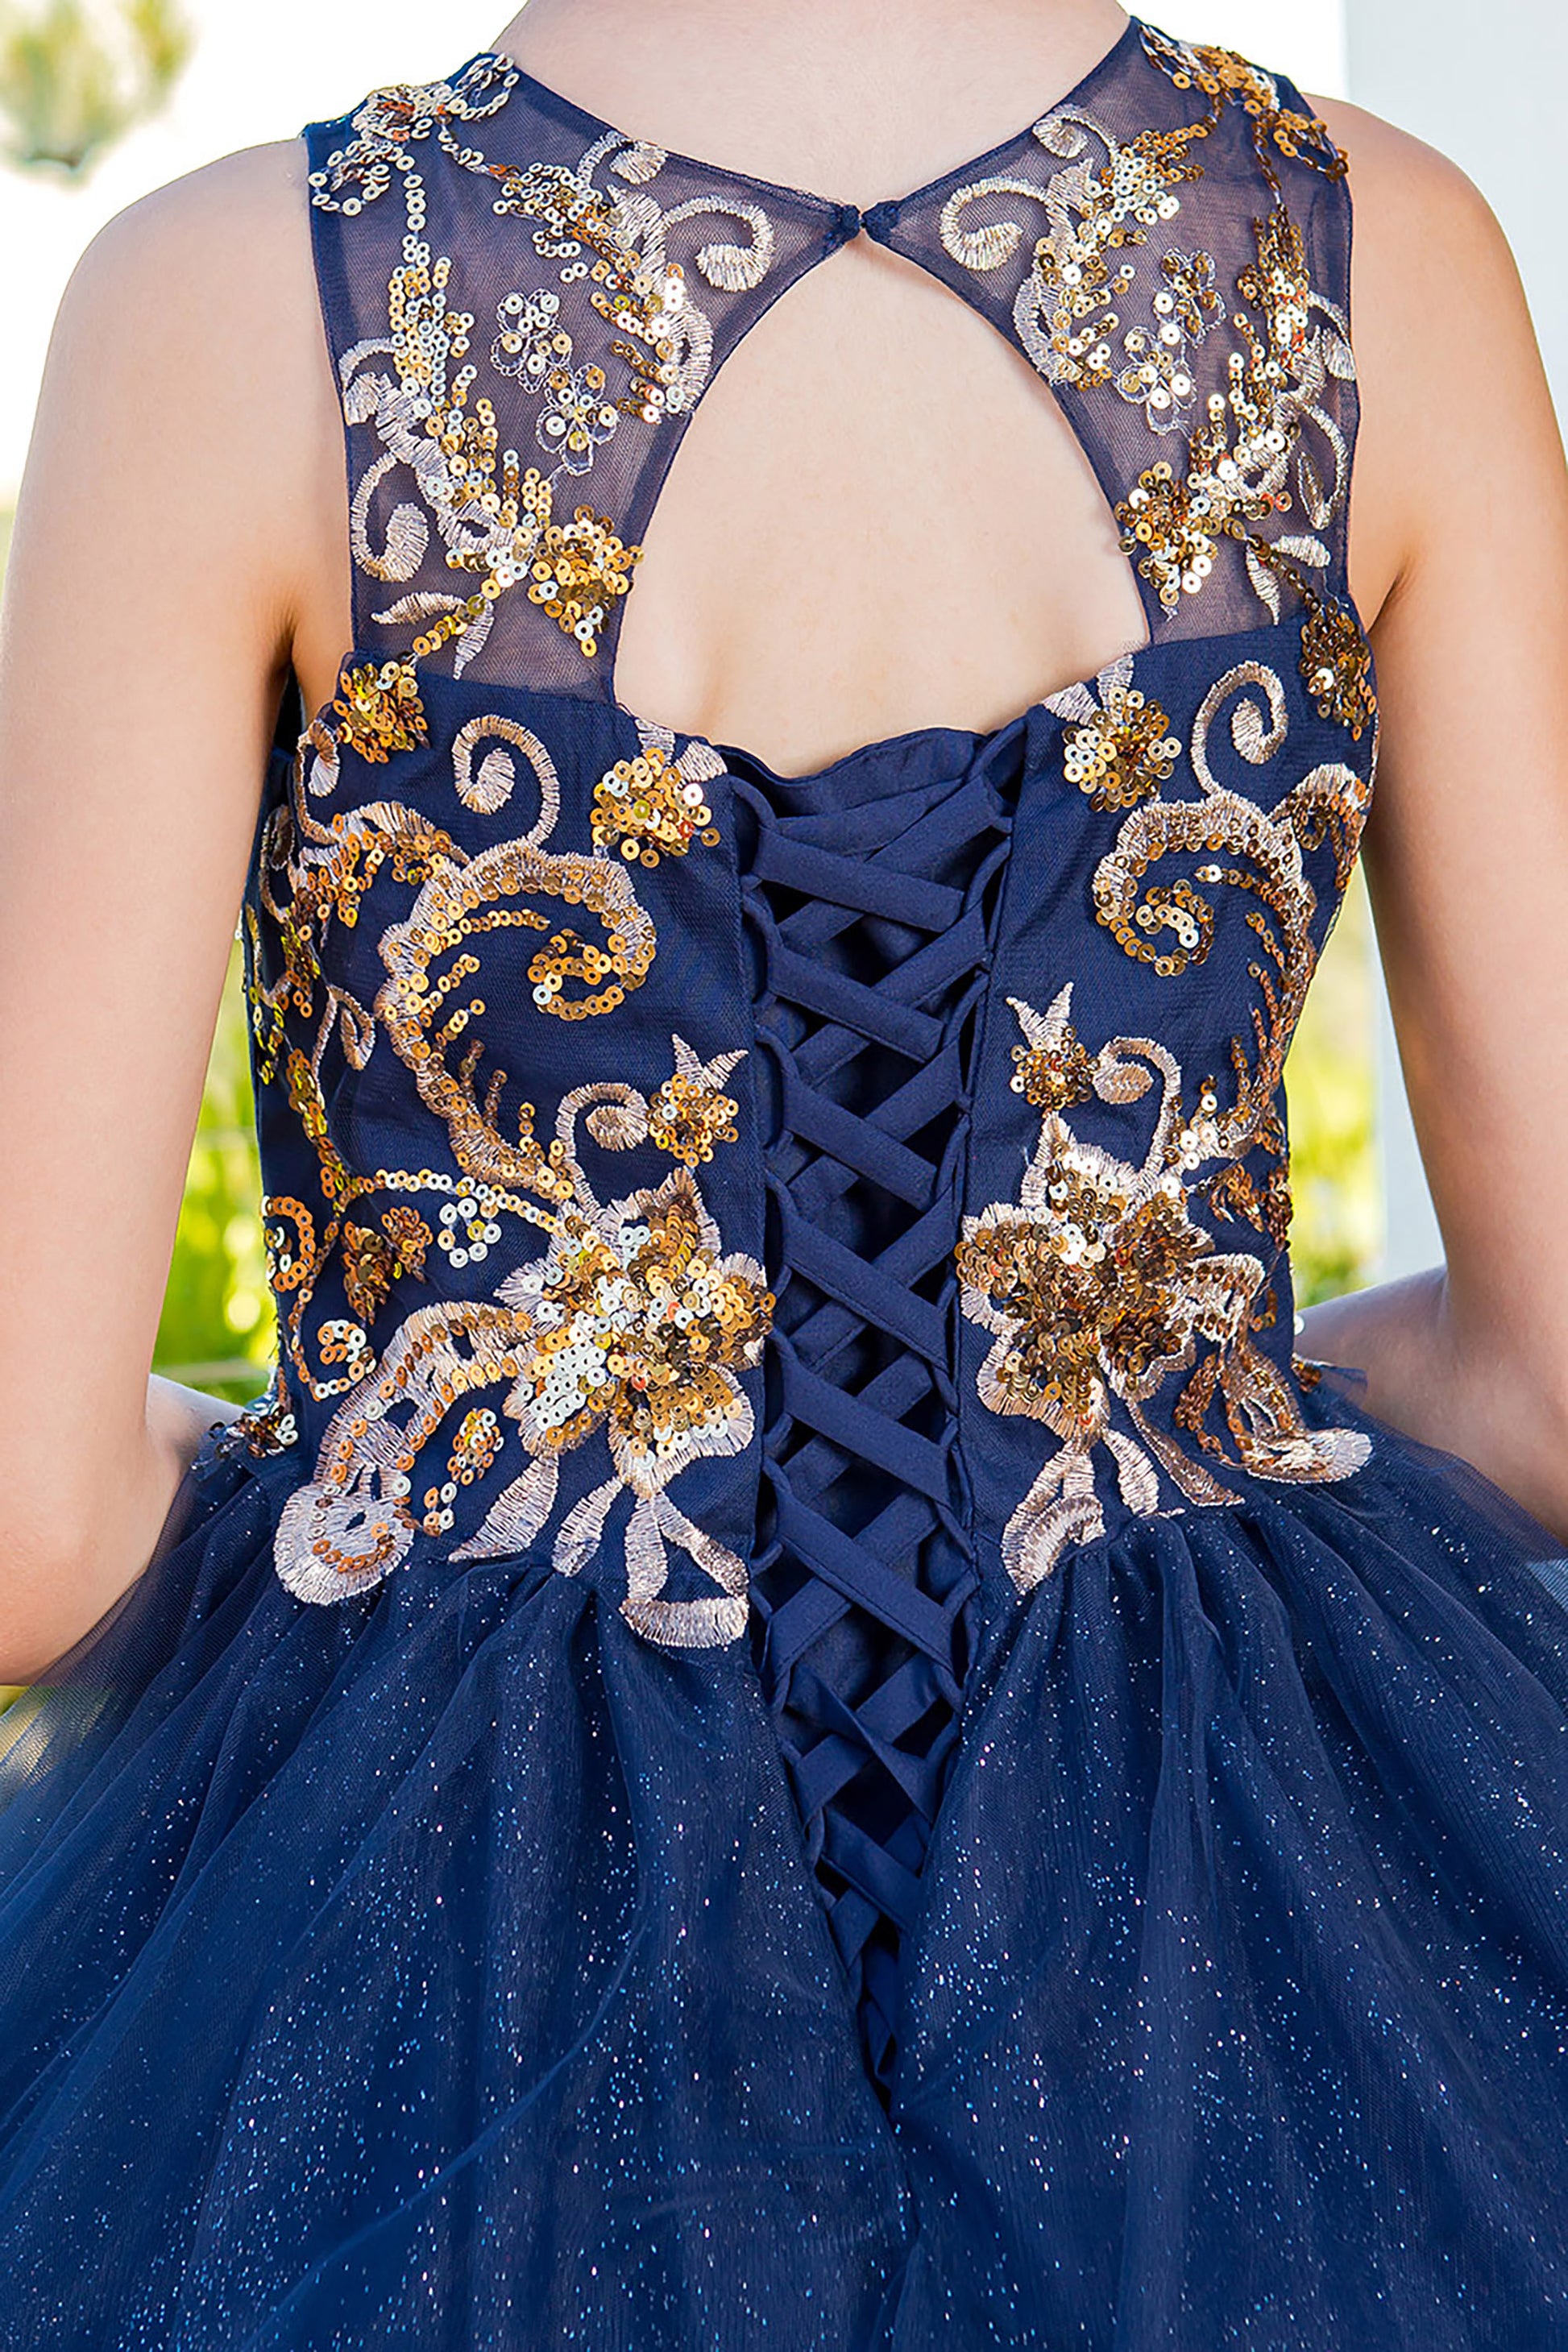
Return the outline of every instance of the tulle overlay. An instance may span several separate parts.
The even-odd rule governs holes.
[[[640,1643],[595,1591],[534,1557],[405,1574],[339,1611],[300,1610],[273,1576],[267,1543],[287,1480],[218,1463],[181,1500],[186,1523],[121,1609],[7,1725],[0,1831],[5,2341],[201,2348],[427,2346],[923,2347],[937,2342],[1264,2351],[1360,2340],[1501,2352],[1563,2342],[1568,2323],[1560,2141],[1568,2093],[1568,1623],[1554,1547],[1481,1479],[1378,1430],[1373,1468],[1302,1499],[1176,1515],[1074,1551],[1028,1606],[993,1610],[910,1953],[890,2116],[872,2090],[752,1667],[734,1650],[683,1657]]]
[[[276,1580],[268,1542],[288,1482],[230,1472],[114,1622],[34,1702],[5,1759],[3,1959],[5,2317],[18,2342],[182,2346],[606,2343],[745,2341],[808,2244],[820,2245],[819,2317],[806,2299],[795,2341],[860,2341],[892,2255],[897,2168],[858,2056],[756,1686],[730,1654],[653,1654],[588,1588],[526,1558],[441,1575],[416,1570],[337,1611],[301,1609]],[[61,2310],[36,2298],[64,2236],[74,2247]]]

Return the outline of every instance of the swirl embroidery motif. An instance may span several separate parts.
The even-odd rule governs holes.
[[[673,1076],[650,1098],[622,1084],[585,1085],[562,1102],[552,1147],[538,1156],[531,1181],[540,1198],[534,1220],[549,1237],[543,1256],[510,1273],[489,1299],[436,1304],[412,1314],[391,1339],[377,1371],[353,1389],[327,1427],[313,1477],[292,1493],[279,1520],[276,1554],[281,1580],[300,1600],[327,1604],[371,1589],[405,1559],[417,1534],[447,1534],[460,1488],[486,1476],[507,1450],[495,1412],[468,1402],[499,1386],[529,1465],[496,1498],[479,1530],[450,1555],[463,1562],[520,1552],[542,1533],[556,1506],[561,1459],[605,1430],[613,1472],[565,1514],[552,1555],[557,1572],[576,1576],[600,1548],[612,1507],[623,1492],[635,1498],[624,1541],[626,1589],[621,1612],[642,1636],[667,1646],[711,1647],[738,1639],[747,1621],[747,1573],[741,1559],[686,1518],[667,1490],[696,1459],[737,1454],[752,1442],[755,1417],[737,1375],[759,1362],[773,1307],[761,1265],[744,1253],[726,1253],[692,1171],[731,1129],[737,1105],[721,1090],[741,1053],[703,1063],[678,1036]],[[600,1149],[617,1153],[651,1141],[678,1161],[665,1182],[602,1204],[582,1163],[578,1122]],[[711,1590],[687,1600],[667,1594],[671,1544],[686,1554]],[[424,1494],[414,1494],[418,1465],[458,1409],[465,1416]]]
[[[558,488],[584,478],[628,418],[648,428],[691,412],[712,371],[713,327],[668,248],[672,230],[711,216],[737,223],[746,237],[710,237],[696,253],[697,272],[719,290],[754,289],[772,268],[777,238],[763,207],[736,194],[695,197],[665,209],[649,191],[668,160],[664,150],[606,131],[572,164],[490,163],[464,132],[501,112],[520,78],[497,58],[477,61],[458,83],[377,90],[353,116],[354,139],[310,177],[314,205],[355,215],[399,182],[408,226],[402,260],[388,282],[388,331],[343,352],[338,363],[347,424],[373,427],[382,450],[359,477],[351,509],[354,562],[369,578],[406,587],[421,573],[437,534],[447,570],[471,576],[468,593],[415,587],[374,616],[379,625],[416,629],[410,652],[361,675],[358,693],[371,742],[384,725],[384,698],[421,742],[415,667],[450,646],[458,676],[485,647],[500,600],[521,587],[590,661],[641,556],[592,505],[557,511]],[[555,284],[511,289],[499,303],[489,355],[492,373],[540,404],[534,432],[543,467],[503,446],[495,404],[479,387],[473,314],[457,306],[451,257],[436,254],[426,235],[430,199],[418,152],[433,138],[455,167],[495,182],[494,212],[531,221],[537,257],[555,266]],[[603,328],[588,352],[569,323],[563,292],[581,288]],[[395,478],[410,488],[372,539],[378,491]],[[625,388],[614,391],[607,362],[619,369]]]
[[[1268,1317],[1266,1262],[1253,1250],[1221,1251],[1200,1220],[1247,1220],[1281,1251],[1289,1217],[1279,1096],[1284,1060],[1316,961],[1310,926],[1317,898],[1303,869],[1302,850],[1331,841],[1341,887],[1353,861],[1370,793],[1360,776],[1337,761],[1318,766],[1270,811],[1217,782],[1207,753],[1211,731],[1224,706],[1239,695],[1230,730],[1237,754],[1257,767],[1277,756],[1288,734],[1283,687],[1263,664],[1240,664],[1212,688],[1195,721],[1190,756],[1202,796],[1191,802],[1148,798],[1127,816],[1093,880],[1097,917],[1126,951],[1170,980],[1205,961],[1214,938],[1214,889],[1240,889],[1258,902],[1249,922],[1259,945],[1251,1037],[1232,1040],[1234,1098],[1226,1108],[1209,1079],[1184,1108],[1183,1070],[1172,1051],[1152,1037],[1116,1036],[1091,1054],[1072,1024],[1072,983],[1064,984],[1045,1012],[1012,999],[1024,1036],[1011,1085],[1041,1117],[1040,1136],[1016,1203],[995,1202],[965,1222],[958,1255],[963,1312],[994,1338],[977,1382],[990,1410],[1040,1420],[1061,1441],[1005,1528],[1004,1561],[1021,1593],[1048,1575],[1067,1546],[1106,1532],[1095,1455],[1106,1450],[1125,1507],[1142,1515],[1161,1508],[1163,1476],[1184,1504],[1217,1507],[1238,1497],[1199,1457],[1201,1454],[1267,1481],[1331,1482],[1363,1466],[1369,1442],[1351,1430],[1310,1431],[1293,1389],[1252,1337]],[[1080,1103],[1131,1107],[1159,1087],[1152,1134],[1142,1158],[1118,1154],[1078,1136],[1068,1115]],[[1177,856],[1194,858],[1192,882],[1144,887],[1152,867]],[[1146,1409],[1183,1372],[1170,1417],[1186,1445]],[[1245,1160],[1260,1153],[1280,1164],[1261,1188]],[[1121,666],[1102,682],[1123,708],[1129,682]],[[1173,944],[1156,957],[1149,941],[1164,930]]]
[[[1355,381],[1346,315],[1313,284],[1301,234],[1285,201],[1278,158],[1286,156],[1335,179],[1346,167],[1322,124],[1284,105],[1275,81],[1229,51],[1175,43],[1143,27],[1144,52],[1178,89],[1204,92],[1208,110],[1194,122],[1121,141],[1088,114],[1065,106],[1033,125],[1034,141],[1059,166],[1040,182],[1023,173],[992,174],[958,187],[942,209],[940,235],[952,258],[978,274],[998,270],[1016,257],[1026,232],[1016,218],[971,220],[984,200],[1015,196],[1042,206],[1047,219],[1013,300],[1013,326],[1025,352],[1047,383],[1086,394],[1106,387],[1142,411],[1152,434],[1185,444],[1181,456],[1153,457],[1114,505],[1124,547],[1168,616],[1206,588],[1226,539],[1237,542],[1251,591],[1275,621],[1289,587],[1309,616],[1301,667],[1321,710],[1359,736],[1373,720],[1369,653],[1352,610],[1318,585],[1333,557],[1323,537],[1342,515],[1349,487],[1350,447],[1325,399],[1331,383]],[[1199,152],[1232,104],[1243,110],[1273,208],[1255,225],[1257,257],[1239,270],[1230,309],[1210,255],[1167,244],[1152,271],[1133,256],[1182,211],[1181,188],[1205,175]],[[1236,338],[1215,387],[1200,406],[1195,352],[1227,324]],[[1299,509],[1307,527],[1279,530],[1280,520]]]
[[[645,981],[657,955],[657,930],[633,884],[634,869],[716,841],[708,798],[723,764],[708,744],[693,740],[679,757],[668,730],[641,727],[638,753],[600,779],[592,849],[574,854],[552,845],[562,810],[559,776],[544,744],[524,726],[498,714],[468,722],[452,741],[454,788],[460,803],[483,815],[499,815],[511,803],[521,765],[539,789],[539,815],[531,828],[470,853],[417,810],[389,799],[363,803],[324,823],[311,806],[339,790],[342,747],[331,730],[317,726],[302,740],[289,801],[268,820],[259,867],[260,910],[280,951],[276,975],[265,974],[259,925],[249,914],[249,993],[260,1083],[281,1078],[318,1162],[321,1203],[271,1194],[262,1205],[289,1377],[318,1402],[349,1391],[376,1367],[373,1324],[397,1282],[426,1280],[437,1247],[485,1256],[508,1220],[539,1221],[533,1192],[549,1162],[523,1112],[510,1136],[500,1126],[501,1073],[479,1082],[487,1012],[482,973],[487,949],[523,947],[533,1003],[545,1017],[574,1023],[611,1013]],[[334,1140],[328,1114],[327,1059],[335,1049],[355,1071],[367,1068],[384,1038],[411,1073],[422,1103],[443,1124],[460,1175],[427,1169],[352,1170]],[[412,890],[407,918],[386,925],[376,944],[387,977],[371,1006],[326,972],[332,926],[354,929],[366,895],[384,874]],[[340,1265],[348,1312],[306,1325],[332,1264]],[[440,1207],[434,1225],[410,1202],[420,1196]],[[290,1036],[289,1015],[310,1026],[302,1042]]]

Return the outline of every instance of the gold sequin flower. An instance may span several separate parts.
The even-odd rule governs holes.
[[[1126,656],[1101,674],[1098,683],[1100,699],[1098,705],[1085,688],[1077,688],[1050,698],[1049,707],[1060,716],[1073,719],[1063,742],[1066,777],[1085,793],[1097,812],[1128,809],[1155,792],[1172,776],[1183,747],[1169,732],[1170,721],[1164,709],[1131,685],[1132,658]]]
[[[340,722],[338,740],[372,763],[384,764],[395,754],[422,747],[429,741],[427,723],[413,662],[391,661],[382,665],[368,665],[344,672],[333,710]]]
[[[1209,498],[1174,472],[1169,462],[1163,460],[1141,472],[1134,488],[1114,509],[1122,529],[1121,550],[1136,559],[1138,571],[1152,584],[1166,612],[1174,612],[1184,593],[1197,593],[1213,569],[1217,545]]]
[[[1131,1390],[1146,1379],[1152,1365],[1179,1357],[1193,1330],[1192,1276],[1208,1250],[1208,1239],[1187,1217],[1179,1185],[1170,1178],[1139,1202],[1104,1169],[1075,1167],[1065,1155],[1050,1171],[1046,1213],[994,1213],[975,1222],[960,1248],[958,1264],[976,1320],[983,1305],[988,1326],[1002,1334],[988,1363],[987,1401],[996,1409],[1046,1419],[1085,1444],[1104,1435],[1111,1383]]]
[[[1321,717],[1339,721],[1357,741],[1376,719],[1377,702],[1372,681],[1372,651],[1354,613],[1344,604],[1312,598],[1303,629],[1300,670]]]
[[[597,851],[617,848],[625,859],[656,868],[662,855],[683,857],[698,838],[710,847],[719,843],[705,788],[717,763],[716,756],[707,762],[689,754],[679,763],[661,744],[649,741],[635,759],[619,761],[595,786],[592,839]]]
[[[1366,1459],[1367,1441],[1350,1431],[1309,1431],[1293,1390],[1253,1340],[1267,1270],[1252,1253],[1220,1253],[1193,1215],[1188,1171],[1216,1149],[1212,1093],[1201,1089],[1197,1120],[1183,1120],[1181,1069],[1169,1050],[1150,1038],[1117,1037],[1090,1057],[1072,1027],[1070,982],[1043,1015],[1018,998],[1011,1001],[1026,1041],[1012,1084],[1041,1110],[1041,1134],[1016,1203],[995,1202],[964,1223],[957,1256],[962,1311],[994,1340],[977,1378],[981,1401],[995,1412],[1040,1420],[1060,1441],[1004,1532],[1003,1559],[1021,1593],[1049,1573],[1069,1542],[1091,1540],[1106,1531],[1094,1457],[1101,1446],[1113,1457],[1122,1503],[1144,1515],[1159,1508],[1162,1472],[1186,1502],[1207,1506],[1237,1498],[1144,1416],[1143,1407],[1176,1372],[1197,1364],[1173,1415],[1208,1451],[1224,1452],[1203,1425],[1208,1402],[1218,1394],[1241,1467],[1264,1479],[1319,1481],[1342,1477]],[[1064,1114],[1079,1100],[1131,1105],[1149,1097],[1160,1082],[1152,1140],[1141,1163],[1080,1140]]]
[[[585,659],[597,655],[599,635],[614,605],[629,592],[631,572],[641,555],[641,548],[625,546],[607,518],[596,516],[589,506],[580,506],[570,524],[547,523],[543,533],[542,551],[533,563],[528,596],[556,621],[563,633],[575,639]]]
[[[1055,1114],[1090,1098],[1093,1093],[1093,1061],[1069,1025],[1047,1034],[1043,1042],[1018,1046],[1013,1049],[1014,1074],[1009,1086],[1034,1108]]]
[[[739,1639],[748,1620],[748,1571],[738,1555],[684,1516],[666,1490],[695,1461],[741,1454],[754,1436],[754,1412],[738,1375],[759,1363],[775,1305],[759,1262],[725,1248],[691,1169],[735,1134],[736,1102],[721,1089],[744,1053],[721,1054],[706,1064],[677,1036],[674,1074],[650,1097],[618,1081],[584,1084],[562,1101],[548,1157],[525,1134],[510,1169],[541,1203],[509,1199],[479,1180],[459,1184],[441,1213],[439,1242],[454,1266],[482,1262],[498,1235],[495,1213],[507,1208],[549,1236],[544,1255],[513,1269],[489,1297],[441,1300],[411,1314],[376,1360],[353,1327],[327,1326],[322,1344],[360,1374],[326,1432],[312,1476],[286,1503],[276,1540],[279,1574],[299,1598],[325,1604],[370,1589],[397,1567],[419,1533],[437,1539],[451,1532],[462,1488],[482,1479],[506,1449],[500,1418],[473,1392],[505,1385],[501,1415],[516,1424],[527,1465],[496,1497],[475,1533],[450,1553],[456,1562],[521,1553],[542,1535],[555,1508],[563,1460],[603,1430],[614,1474],[574,1504],[558,1527],[552,1560],[558,1573],[574,1577],[600,1554],[611,1507],[626,1493],[635,1499],[624,1542],[627,1590],[621,1613],[646,1638],[670,1646],[708,1647]],[[579,1156],[584,1139],[611,1153],[653,1145],[679,1163],[663,1183],[602,1204]],[[464,1416],[444,1446],[439,1484],[415,1484],[437,1435],[460,1406]],[[686,1555],[696,1590],[670,1592],[670,1547]]]
[[[507,295],[498,308],[498,334],[492,348],[492,364],[499,375],[518,379],[533,391],[541,390],[555,368],[571,359],[574,349],[573,337],[561,322],[562,297],[552,289],[542,289],[527,295],[514,290]]]
[[[751,1420],[733,1370],[755,1363],[771,1322],[772,1300],[753,1260],[718,1255],[718,1239],[689,1171],[679,1168],[658,1191],[636,1194],[595,1216],[567,1213],[543,1263],[508,1278],[500,1295],[530,1314],[538,1337],[507,1406],[531,1451],[566,1451],[605,1423],[614,1462],[623,1482],[644,1497],[656,1493],[701,1452],[728,1450],[726,1440],[741,1420]]]
[[[618,409],[606,396],[605,370],[591,364],[580,368],[558,367],[551,371],[546,382],[546,398],[535,428],[540,444],[570,475],[582,475],[591,470],[597,449],[613,436],[618,422]]]
[[[688,1168],[710,1162],[715,1143],[736,1141],[738,1104],[721,1088],[743,1057],[739,1052],[722,1055],[705,1066],[679,1036],[673,1039],[678,1067],[649,1099],[647,1133],[657,1147]]]

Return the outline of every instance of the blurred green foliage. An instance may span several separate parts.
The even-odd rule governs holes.
[[[1364,883],[1358,869],[1314,980],[1286,1071],[1295,1210],[1291,1253],[1298,1306],[1303,1307],[1363,1286],[1372,1278],[1383,1248],[1381,1188],[1375,1137],[1374,941]]]
[[[155,1352],[155,1369],[173,1380],[243,1403],[262,1391],[274,1346],[275,1324],[267,1281],[241,955],[237,946],[219,1016]]]
[[[8,161],[24,169],[46,169],[79,178],[117,141],[162,108],[190,57],[195,38],[175,0],[0,0],[0,144]]]

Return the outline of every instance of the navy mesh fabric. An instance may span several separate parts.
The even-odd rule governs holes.
[[[868,232],[939,278],[1024,350],[1049,384],[1112,508],[1148,466],[1182,460],[1189,435],[1230,392],[1238,280],[1274,311],[1280,346],[1324,328],[1321,355],[1300,381],[1306,422],[1299,445],[1272,488],[1279,505],[1260,522],[1269,540],[1317,536],[1327,551],[1323,584],[1347,594],[1348,486],[1358,413],[1353,369],[1348,361],[1351,210],[1341,184],[1290,161],[1261,123],[1260,93],[1306,121],[1307,103],[1289,81],[1272,77],[1229,105],[1204,88],[1229,70],[1209,52],[1206,61],[1133,21],[1124,40],[1068,100],[1003,147],[910,198],[879,205],[867,217]],[[1108,282],[1146,245],[1161,255],[1158,306],[1134,311],[1112,284],[1069,332],[1029,298],[1032,259],[1042,238],[1087,282],[1096,279],[1096,239],[1085,238],[1086,198],[1104,179],[1125,185],[1165,155],[1185,177],[1127,211],[1124,242],[1100,244],[1098,258]],[[1258,592],[1238,541],[1220,538],[1207,584],[1168,608],[1146,576],[1140,581],[1152,640],[1244,631],[1258,618]],[[1293,235],[1258,250],[1258,229],[1274,220],[1286,201]],[[1312,295],[1298,320],[1286,315],[1300,295],[1301,264]],[[1180,203],[1165,225],[1159,201]],[[1086,348],[1076,357],[1066,346],[1078,335]],[[1163,70],[1131,70],[1156,57]]]
[[[673,156],[564,102],[498,56],[308,132],[322,313],[344,400],[358,638],[333,698],[270,763],[259,811],[245,923],[279,1372],[234,1433],[209,1434],[141,1581],[0,1730],[0,2345],[18,2352],[917,2352],[1004,2344],[1021,2352],[1521,2352],[1568,2343],[1568,1560],[1485,1480],[1370,1420],[1346,1375],[1295,1361],[1282,1060],[1353,864],[1374,781],[1375,686],[1344,572],[1355,407],[1344,165],[1287,84],[1135,23],[1076,90],[989,156],[868,213]],[[640,537],[701,393],[763,308],[862,232],[960,296],[1023,352],[1088,453],[1143,588],[1149,645],[986,733],[921,728],[803,775],[643,720],[616,697],[613,654]]]
[[[404,257],[406,212],[393,209],[411,175],[419,182],[426,268],[446,260],[453,271],[415,331],[426,338],[432,396],[458,387],[466,368],[479,372],[504,444],[542,474],[557,473],[563,515],[582,501],[613,517],[624,543],[639,541],[691,416],[731,351],[767,308],[853,232],[844,208],[805,194],[758,187],[611,130],[502,59],[476,58],[453,79],[447,120],[427,120],[399,143],[395,188],[382,194],[355,156],[365,137],[350,120],[311,132],[310,161],[327,184],[311,215],[326,330],[342,382],[360,557],[355,573],[355,644],[377,653],[406,646],[411,600],[448,598],[458,585],[447,560],[453,541],[409,495],[419,468],[408,460],[425,420],[376,395],[395,383],[388,279]],[[538,606],[517,595],[499,602],[485,641],[461,660],[470,677],[609,696],[617,611],[588,665]],[[616,205],[614,234],[635,252],[640,278],[658,286],[677,271],[680,302],[668,381],[660,383],[648,345],[632,341],[641,369],[621,358],[632,331],[605,304],[600,203],[583,203],[584,189],[605,191]],[[585,422],[586,446],[575,450],[550,434],[549,374],[564,365]],[[365,463],[373,423],[388,426],[374,465]],[[582,379],[595,368],[606,377],[600,399]],[[654,396],[658,421],[650,420],[633,385]],[[486,159],[465,167],[481,140]]]

